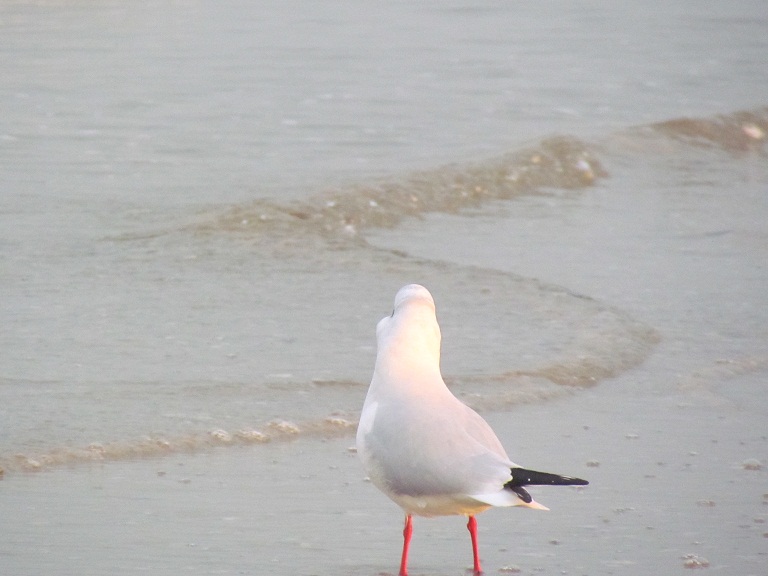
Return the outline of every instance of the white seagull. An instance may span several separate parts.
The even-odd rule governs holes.
[[[405,511],[404,540],[399,575],[407,576],[408,553],[412,531],[412,516],[466,515],[472,544],[475,576],[482,574],[478,550],[476,514],[494,506],[521,506],[542,510],[548,509],[531,498],[524,487],[530,485],[587,485],[586,480],[525,469],[511,461],[491,428],[483,418],[455,397],[444,384],[439,367],[441,337],[432,296],[424,286],[412,284],[400,289],[396,295],[392,314],[377,324],[377,357],[373,376],[363,407],[356,437],[357,450],[371,482]]]

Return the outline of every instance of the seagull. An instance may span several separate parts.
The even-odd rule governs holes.
[[[498,438],[485,420],[453,395],[444,383],[439,367],[441,335],[436,317],[434,300],[427,289],[417,284],[409,284],[396,293],[393,313],[377,324],[377,356],[373,376],[363,407],[356,435],[356,446],[364,468],[373,484],[403,509],[405,516],[402,552],[399,575],[406,576],[410,543],[413,530],[412,516],[464,515],[468,517],[467,527],[471,538],[475,576],[482,574],[478,545],[476,515],[492,507],[520,506],[540,510],[549,510],[534,500],[524,487],[531,485],[587,485],[586,480],[522,468],[510,460]]]

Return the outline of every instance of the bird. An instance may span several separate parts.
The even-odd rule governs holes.
[[[381,319],[376,328],[377,354],[373,375],[363,406],[356,434],[356,447],[364,469],[372,484],[402,508],[405,514],[402,551],[399,576],[406,576],[414,516],[429,517],[448,515],[466,515],[473,553],[473,569],[475,576],[482,574],[478,543],[476,515],[492,507],[520,506],[540,510],[549,510],[533,499],[525,487],[532,485],[588,485],[588,480],[527,469],[512,462],[492,428],[479,414],[456,398],[446,385],[440,371],[441,334],[437,319],[434,299],[426,288],[418,284],[408,284],[396,293],[392,314]]]

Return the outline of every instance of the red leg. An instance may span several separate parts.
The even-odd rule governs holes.
[[[482,574],[482,570],[480,562],[478,541],[477,534],[477,522],[474,516],[470,515],[468,520],[467,527],[470,533],[473,551],[474,567],[474,575],[479,576]]]
[[[404,539],[399,576],[407,576],[407,565],[410,542],[413,530],[412,523],[412,516],[407,513],[405,520],[405,524],[403,532],[403,537]]]

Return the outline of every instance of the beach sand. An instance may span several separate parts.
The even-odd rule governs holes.
[[[532,493],[552,510],[495,509],[479,516],[481,552],[487,574],[675,574],[695,565],[708,566],[708,572],[760,576],[768,560],[768,491],[765,467],[757,469],[756,459],[765,465],[768,448],[764,410],[750,403],[750,393],[759,394],[764,382],[753,375],[739,376],[727,389],[638,395],[634,380],[648,374],[642,369],[603,386],[600,391],[580,391],[571,397],[506,412],[484,414],[519,464],[586,477],[592,483],[584,489],[535,488]],[[365,480],[348,436],[328,439],[304,439],[148,460],[94,464],[6,478],[0,488],[15,495],[15,503],[3,505],[6,530],[2,563],[7,574],[340,574],[396,573],[401,543],[402,512]],[[472,564],[468,534],[460,517],[415,520],[411,574],[461,574]]]

